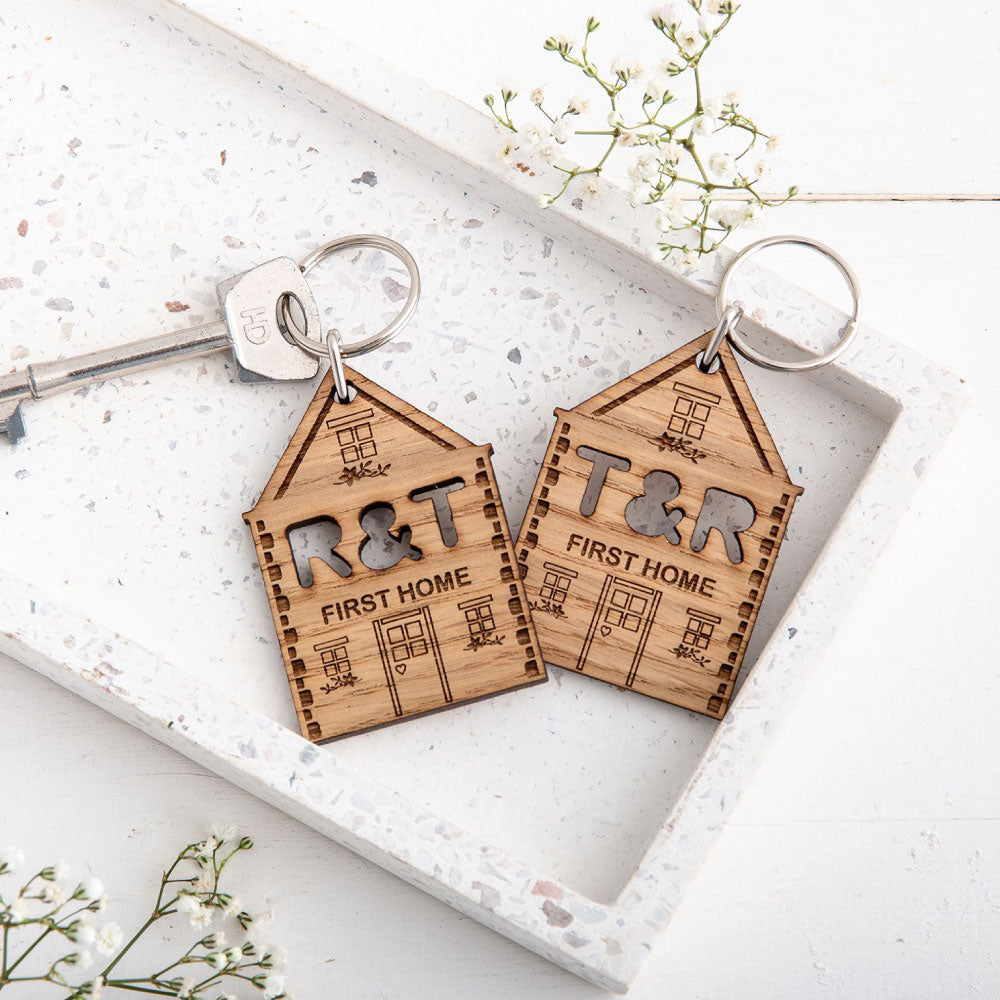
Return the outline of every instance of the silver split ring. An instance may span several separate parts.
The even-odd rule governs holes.
[[[338,238],[319,247],[306,256],[298,265],[304,276],[330,256],[341,251],[354,248],[378,248],[396,257],[406,266],[410,280],[409,293],[402,310],[389,324],[377,333],[352,343],[344,343],[334,330],[325,339],[317,340],[306,336],[292,318],[287,297],[283,298],[281,305],[284,334],[299,348],[316,357],[334,356],[351,357],[372,351],[390,341],[411,319],[416,309],[420,293],[420,277],[415,258],[400,244],[384,236],[365,234],[357,234]],[[339,373],[343,375],[342,360]],[[336,348],[330,346],[334,341]]]
[[[773,371],[800,372],[813,370],[832,362],[845,352],[856,335],[861,307],[861,294],[857,277],[844,259],[835,251],[821,242],[805,237],[786,235],[765,238],[746,247],[733,258],[721,279],[716,296],[716,308],[720,324],[716,334],[725,325],[725,332],[712,340],[716,350],[723,337],[727,335],[734,348],[747,359],[760,366]],[[853,301],[853,309],[849,320],[842,332],[840,341],[830,350],[824,354],[801,361],[782,361],[769,358],[752,348],[737,331],[738,316],[734,320],[729,312],[733,307],[727,303],[730,281],[739,264],[765,248],[784,244],[803,246],[815,250],[830,260],[838,269],[848,285]],[[714,359],[705,348],[709,363]],[[741,316],[743,306],[737,303]]]

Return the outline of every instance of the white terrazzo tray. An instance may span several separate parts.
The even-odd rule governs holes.
[[[300,739],[249,536],[242,522],[310,398],[314,385],[240,386],[223,356],[195,362],[26,407],[28,438],[15,449],[0,448],[6,557],[0,583],[0,649],[506,936],[609,990],[625,991],[721,829],[772,737],[962,407],[965,392],[954,377],[868,328],[839,364],[806,378],[743,368],[794,480],[804,486],[749,652],[739,693],[722,724],[555,669],[548,684],[319,748]],[[359,360],[358,369],[477,442],[491,441],[511,528],[516,532],[553,422],[552,408],[573,405],[713,326],[714,269],[684,277],[648,261],[652,232],[635,228],[635,212],[614,192],[586,213],[561,204],[543,213],[534,203],[542,181],[499,167],[489,119],[264,1],[188,0],[187,11],[153,0],[96,0],[85,8],[38,0],[18,16],[19,39],[8,72],[24,84],[6,125],[21,153],[8,164],[8,215],[25,223],[3,249],[3,349],[17,366],[215,318],[214,282],[276,255],[299,255],[333,236],[365,230],[399,238],[419,259],[426,289],[416,320],[390,348]],[[840,314],[760,270],[751,284],[757,307],[745,330],[772,351],[818,346]],[[341,323],[406,278],[377,254],[338,269],[338,285],[318,291],[329,321]]]

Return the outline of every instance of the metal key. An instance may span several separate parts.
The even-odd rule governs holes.
[[[12,445],[26,434],[21,403],[116,377],[228,350],[232,351],[239,380],[245,382],[310,379],[318,373],[320,360],[284,337],[281,316],[290,297],[299,305],[307,331],[320,331],[319,311],[301,268],[293,259],[282,256],[220,283],[217,290],[224,320],[158,336],[64,360],[29,365],[25,370],[0,377],[0,434],[6,433]]]

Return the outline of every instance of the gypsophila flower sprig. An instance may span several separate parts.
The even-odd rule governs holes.
[[[631,56],[618,56],[604,72],[590,55],[591,38],[601,25],[595,17],[588,18],[580,47],[567,35],[551,35],[543,45],[594,84],[611,107],[605,122],[585,123],[580,120],[590,107],[587,98],[573,96],[562,109],[547,105],[544,87],[531,91],[531,103],[543,117],[539,125],[517,126],[510,107],[519,93],[513,83],[501,85],[499,100],[491,93],[483,99],[505,136],[499,158],[527,172],[523,159],[542,158],[561,175],[558,189],[537,199],[546,208],[569,192],[591,199],[602,195],[601,174],[613,154],[627,149],[633,158],[628,170],[633,202],[660,207],[657,224],[662,234],[652,252],[657,259],[675,258],[690,266],[702,255],[714,252],[737,227],[754,219],[763,208],[782,204],[798,193],[793,185],[783,197],[769,198],[759,193],[758,184],[771,168],[761,152],[774,153],[778,137],[764,133],[742,108],[735,90],[721,99],[703,96],[701,63],[712,44],[740,7],[734,0],[688,0],[685,5],[669,4],[651,11],[648,20],[668,44],[668,53],[651,75]],[[569,159],[565,149],[576,136],[597,146],[586,167]],[[690,102],[683,110],[676,91],[684,87],[691,91]]]
[[[13,999],[36,1000],[40,983],[58,988],[46,994],[66,1000],[96,1000],[102,996],[136,994],[204,1000],[240,1000],[241,996],[273,1000],[286,996],[277,953],[256,940],[262,919],[253,916],[220,884],[225,870],[236,855],[253,847],[250,837],[237,837],[231,826],[216,826],[207,838],[185,846],[162,876],[151,915],[125,943],[121,927],[113,920],[97,925],[94,916],[105,913],[107,901],[101,881],[91,875],[73,885],[65,862],[43,867],[16,888],[15,874],[24,866],[24,853],[14,849],[0,850],[0,991],[14,989]],[[176,916],[185,918],[198,935],[194,943],[151,973],[123,976],[118,967],[139,940],[160,922]],[[85,971],[95,964],[95,951],[103,967],[96,974]],[[228,921],[235,940],[230,944],[224,924]]]

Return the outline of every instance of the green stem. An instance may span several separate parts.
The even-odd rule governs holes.
[[[12,981],[10,975],[28,956],[51,932],[53,928],[50,925],[21,955],[6,971],[3,977],[3,982]]]
[[[108,974],[123,958],[145,932],[159,918],[171,912],[170,907],[177,902],[177,896],[164,905],[163,898],[164,891],[178,865],[185,860],[192,845],[188,845],[177,857],[169,868],[161,877],[161,885],[152,914],[126,944],[118,954],[100,974],[106,979]]]
[[[133,992],[172,997],[177,997],[177,991],[166,991],[158,989],[133,985],[129,985],[126,981],[113,980],[105,983],[105,988],[113,988]]]

